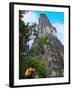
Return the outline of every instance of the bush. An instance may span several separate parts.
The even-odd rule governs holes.
[[[48,61],[42,60],[41,57],[37,56],[31,57],[26,56],[22,56],[22,58],[20,62],[20,76],[19,74],[20,78],[19,76],[20,79],[25,79],[26,77],[24,75],[25,71],[30,67],[34,67],[35,68],[37,73],[38,73],[39,77],[40,78],[44,78],[48,77]]]
[[[39,45],[42,49],[45,43],[46,45],[49,41],[48,36],[44,36],[44,37],[39,38],[37,44],[38,42],[38,47]]]
[[[31,61],[33,66],[36,70],[40,78],[43,78],[48,77],[48,61],[42,60],[41,57],[37,56],[35,56],[31,59],[33,60]]]
[[[24,79],[25,78],[24,74],[28,67],[29,69],[30,66],[30,62],[31,64],[30,57],[28,56],[22,55],[19,61],[19,77],[20,79]]]
[[[44,48],[45,43],[47,45],[49,42],[48,36],[43,36],[45,37],[38,38],[36,42],[37,45],[36,46],[31,48],[30,51],[30,55],[35,55],[44,54],[45,51]]]
[[[48,44],[49,41],[48,36],[44,36],[46,37],[42,37],[38,39],[36,43],[37,43],[37,46],[34,47],[30,49],[28,55],[21,55],[19,59],[19,72],[20,76],[19,74],[20,77],[18,78],[22,79],[26,78],[24,75],[25,72],[28,68],[33,66],[36,70],[40,78],[44,78],[49,76],[48,72],[49,74],[48,67],[48,61],[47,60],[43,60],[39,55],[41,54],[45,54],[43,53],[45,52],[43,46],[44,48],[44,44]]]

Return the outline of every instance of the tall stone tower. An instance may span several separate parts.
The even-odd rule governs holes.
[[[40,37],[45,35],[50,34],[56,37],[57,36],[57,32],[56,28],[52,26],[48,18],[45,14],[40,14],[39,22],[38,27],[38,36]]]
[[[36,39],[34,43],[32,45],[31,51],[32,49],[34,50],[29,53],[32,55],[32,54],[40,57],[41,57],[42,60],[44,61],[44,60],[48,61],[48,73],[49,71],[48,75],[50,75],[47,77],[63,77],[64,75],[64,47],[61,43],[59,39],[58,41],[58,38],[56,38],[57,31],[55,27],[54,28],[45,14],[41,14],[39,19],[39,23],[37,27],[38,27],[37,31],[38,39]],[[39,38],[45,36],[47,35],[48,41],[48,43],[44,43],[41,48],[40,46],[39,49],[40,50],[36,50],[37,47],[38,49],[39,44],[38,43]],[[34,49],[34,47],[36,51],[35,53]]]

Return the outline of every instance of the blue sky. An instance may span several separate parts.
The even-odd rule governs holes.
[[[61,42],[64,46],[64,12],[54,12],[50,11],[52,12],[48,11],[30,11],[22,16],[24,16],[24,18],[23,18],[25,23],[31,23],[29,24],[33,23],[37,23],[37,25],[39,20],[40,14],[44,13],[42,14],[46,14],[46,15],[50,21],[53,26],[56,27],[57,31],[57,37]]]
[[[64,13],[62,12],[52,12],[40,11],[34,11],[34,12],[37,16],[38,20],[39,18],[41,13],[46,14],[46,15],[49,19],[52,24],[58,22],[62,23],[63,25],[64,23]]]

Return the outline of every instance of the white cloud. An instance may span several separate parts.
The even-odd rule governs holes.
[[[30,11],[25,14],[23,16],[22,21],[23,19],[26,24],[29,23],[31,24],[36,22],[37,24],[38,22],[37,15],[33,12]]]
[[[28,42],[29,44],[29,50],[31,48],[34,41],[34,39],[33,39]]]
[[[64,45],[64,24],[58,23],[53,24],[54,28],[55,26],[57,30],[57,36],[59,40],[60,40],[63,45]]]
[[[38,25],[38,20],[37,15],[33,12],[30,11],[28,12],[25,14],[24,13],[22,20],[27,24],[28,22],[31,26],[32,23],[37,23]],[[33,41],[34,43],[34,39],[33,39],[28,42],[29,46],[30,49],[32,46]],[[32,35],[31,37],[33,37]]]

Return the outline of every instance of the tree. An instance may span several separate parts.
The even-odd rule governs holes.
[[[28,67],[29,59],[31,58],[28,58],[29,54],[28,55],[29,49],[29,45],[27,43],[33,38],[29,38],[32,37],[30,36],[34,34],[33,33],[35,30],[35,24],[29,25],[29,23],[25,24],[25,23],[26,22],[22,21],[23,15],[24,14],[28,13],[29,11],[22,10],[24,11],[20,10],[19,13],[19,75],[20,73],[19,77],[21,78],[22,76],[23,70],[26,69],[27,65]],[[27,62],[28,60],[28,64]],[[23,64],[23,62],[24,62],[24,63]],[[25,65],[25,63],[26,63],[26,64]]]
[[[31,28],[29,25],[29,23],[25,24],[25,23],[26,22],[22,21],[23,15],[24,14],[28,12],[29,11],[26,11],[22,10],[24,11],[19,11],[19,47],[20,53],[23,52],[25,52],[28,48],[27,42],[29,41],[29,38],[32,33]]]

